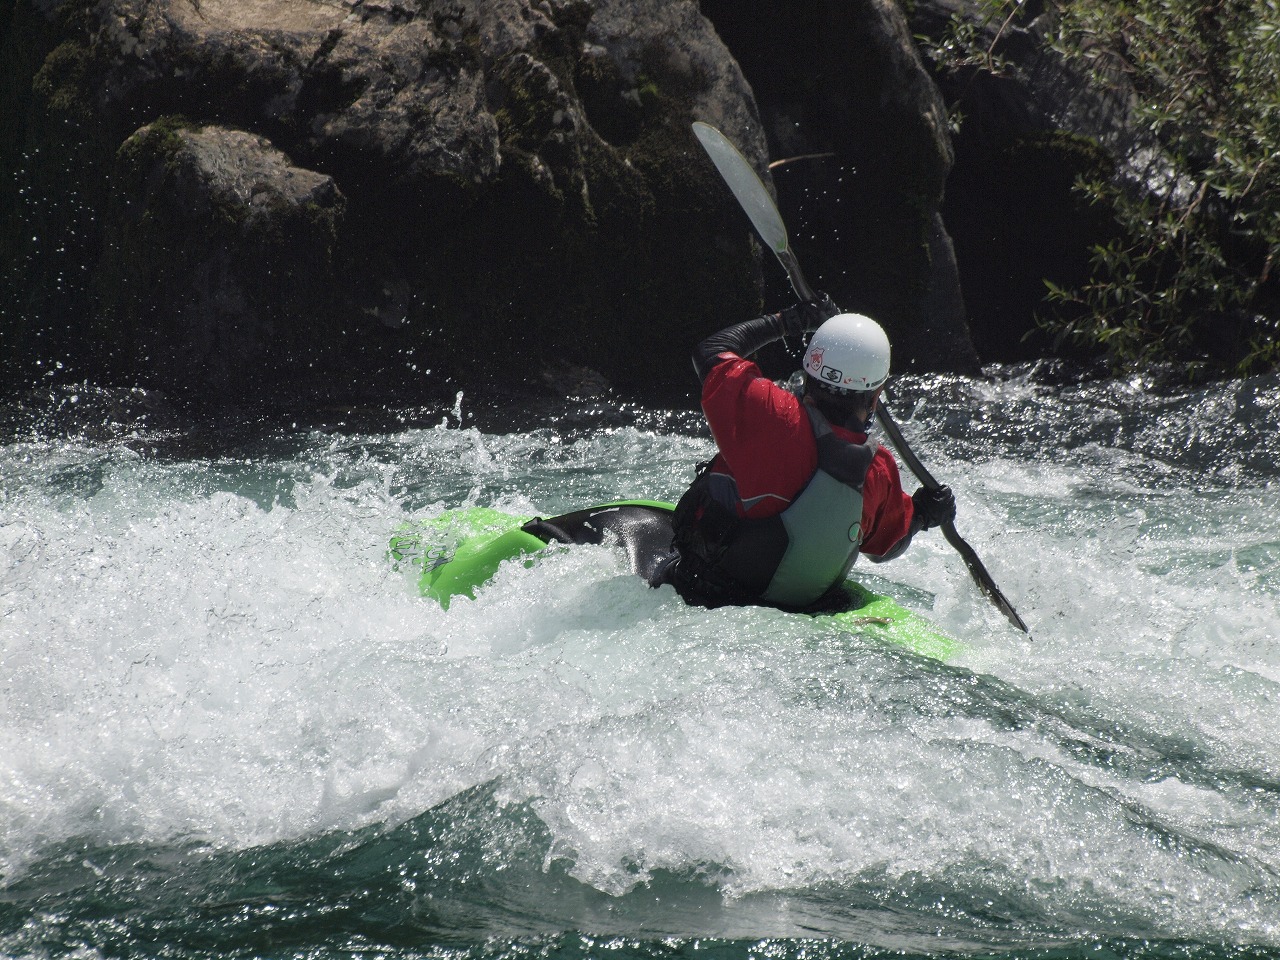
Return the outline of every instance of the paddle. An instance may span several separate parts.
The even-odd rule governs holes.
[[[772,198],[749,163],[729,140],[714,127],[699,121],[692,125],[695,134],[763,241],[773,252],[786,272],[796,295],[802,300],[815,300],[814,291],[809,286],[790,247],[784,223]],[[959,534],[951,521],[942,525],[943,536],[961,556],[975,582],[1012,624],[1024,632],[1030,633],[1026,625],[996,585],[975,551]],[[935,490],[941,487],[910,448],[889,411],[883,397],[877,407],[877,417],[890,440],[917,480],[927,489]]]

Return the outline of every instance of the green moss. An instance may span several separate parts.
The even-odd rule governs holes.
[[[55,45],[37,47],[41,52],[48,51],[32,79],[31,91],[48,111],[81,120],[86,120],[93,116],[93,96],[106,65],[97,58],[92,38],[94,24],[92,13],[95,4],[90,0],[75,0],[61,6],[52,22],[46,22],[40,27],[25,26],[24,31],[31,37],[59,38]],[[43,18],[29,12],[29,3],[23,2],[15,13],[15,23],[20,23],[25,19]]]
[[[673,65],[661,44],[654,42],[645,46],[639,53],[637,70],[629,79],[614,60],[607,56],[582,57],[575,67],[573,84],[589,120],[596,132],[609,143],[618,147],[629,147],[667,122],[670,116],[692,119],[689,103],[710,84],[703,68],[691,65],[685,70]]]
[[[663,101],[657,82],[643,75],[637,77],[636,85],[634,89],[636,97],[640,103],[642,110],[647,110],[651,112]]]
[[[537,149],[557,128],[557,101],[562,99],[553,75],[540,69],[538,64],[526,55],[516,54],[495,65],[489,73],[500,84],[499,105],[493,114],[505,145],[509,144],[526,149]]]
[[[131,169],[141,169],[159,159],[170,167],[183,144],[180,131],[194,129],[198,126],[183,116],[171,114],[161,117],[129,137],[117,150],[117,161]]]
[[[79,40],[69,40],[62,43],[51,52],[34,78],[32,87],[33,91],[43,102],[46,108],[52,112],[70,115],[79,119],[89,119],[92,115],[92,105],[89,99],[90,92],[88,81],[91,71],[92,57],[89,47]]]

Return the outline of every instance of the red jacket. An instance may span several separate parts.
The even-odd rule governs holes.
[[[711,470],[731,476],[737,487],[739,515],[758,519],[782,512],[810,481],[817,467],[817,446],[809,421],[798,398],[763,376],[756,364],[732,353],[721,353],[703,381],[702,407],[719,450]],[[863,483],[862,552],[873,560],[888,553],[909,531],[913,514],[913,501],[902,489],[898,467],[890,451],[881,444]],[[865,444],[867,436],[833,425],[834,432],[845,440]]]

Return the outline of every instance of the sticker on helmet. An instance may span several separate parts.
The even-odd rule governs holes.
[[[822,366],[820,375],[823,379],[833,383],[840,383],[843,379],[843,371],[827,366]]]

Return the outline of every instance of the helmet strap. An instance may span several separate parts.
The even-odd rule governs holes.
[[[856,403],[853,397],[841,397],[825,388],[814,378],[806,376],[804,399],[815,406],[826,416],[828,420],[854,432],[868,433],[871,425],[882,388],[877,388],[870,392],[869,404]],[[866,395],[857,396],[857,401],[863,401]]]
[[[870,428],[874,417],[874,409],[863,418],[856,411],[851,413],[844,425],[846,428],[855,432],[866,434],[870,432]]]

